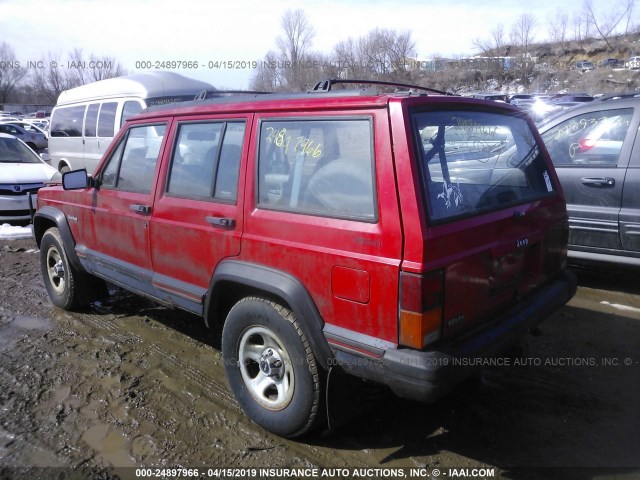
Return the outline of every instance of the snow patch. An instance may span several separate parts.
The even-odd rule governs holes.
[[[0,226],[0,240],[8,240],[29,239],[33,238],[33,233],[31,225],[22,227],[23,226],[16,226],[6,223],[1,225]]]

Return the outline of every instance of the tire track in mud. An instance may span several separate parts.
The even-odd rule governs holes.
[[[180,388],[180,382],[158,380],[160,372],[150,372],[146,382],[142,381],[139,388],[147,391],[146,396],[161,396],[172,400],[165,403],[151,401],[154,409],[163,409],[168,417],[181,410],[180,428],[191,422],[186,412],[191,410],[198,427],[194,427],[194,435],[201,435],[201,443],[195,445],[191,454],[191,460],[199,459],[205,464],[217,464],[243,466],[288,466],[295,465],[311,467],[334,466],[365,467],[370,466],[375,452],[349,448],[343,452],[326,447],[286,440],[265,431],[252,423],[237,404],[227,385],[215,377],[224,378],[219,352],[213,349],[210,365],[211,370],[207,371],[197,367],[157,343],[151,342],[126,328],[127,323],[136,315],[102,315],[94,313],[73,314],[78,321],[85,322],[99,331],[107,332],[107,339],[126,345],[141,346],[145,354],[159,361],[159,367],[167,377],[180,376],[183,380],[184,388]],[[162,451],[164,465],[181,464],[186,461],[179,453],[174,456],[173,451]],[[194,340],[185,335],[178,335],[178,349],[190,345]],[[162,436],[163,432],[155,430],[138,435]],[[149,324],[141,327],[151,329]],[[197,398],[200,391],[203,395]]]

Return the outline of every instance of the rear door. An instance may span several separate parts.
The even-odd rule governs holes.
[[[640,258],[640,137],[640,132],[637,127],[632,130],[637,133],[633,145],[633,149],[628,169],[626,174],[622,197],[622,206],[620,214],[620,230],[622,245],[624,250],[632,252],[631,255]]]
[[[242,160],[246,158],[248,147],[246,140],[250,116],[232,116],[201,118],[185,118],[176,122],[170,154],[170,159],[160,176],[165,180],[159,183],[157,196],[151,221],[150,240],[154,271],[153,284],[161,298],[198,313],[202,313],[202,303],[216,265],[224,258],[239,255],[243,224],[242,197],[238,197]]]
[[[492,318],[511,307],[558,273],[563,261],[563,241],[566,224],[566,211],[553,169],[543,151],[531,125],[523,114],[510,110],[501,110],[477,105],[427,109],[417,108],[410,113],[420,188],[421,227],[412,227],[412,218],[404,215],[406,239],[404,271],[422,274],[431,286],[433,279],[442,278],[442,338],[454,336]],[[465,137],[446,135],[453,127]],[[415,271],[417,262],[421,271]]]
[[[390,143],[388,114],[384,107],[370,110],[337,110],[256,114],[255,137],[259,144],[251,150],[249,168],[257,177],[257,182],[247,182],[244,231],[241,258],[285,272],[299,280],[307,289],[325,322],[325,332],[333,345],[358,345],[366,351],[387,341],[396,344],[399,264],[401,256],[402,240]]]
[[[570,248],[578,250],[621,250],[620,214],[626,172],[637,129],[637,115],[632,108],[620,108],[618,104],[602,103],[602,108],[585,113],[578,113],[545,130],[542,135],[561,182],[566,199],[570,220],[570,231],[569,240]]]

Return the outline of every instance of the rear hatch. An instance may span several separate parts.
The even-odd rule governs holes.
[[[552,165],[533,130],[532,125],[523,114],[509,109],[483,109],[476,105],[446,110],[415,111],[411,113],[414,145],[421,178],[425,230],[422,239],[424,247],[421,273],[429,278],[440,278],[440,335],[431,336],[431,340],[450,339],[486,322],[512,307],[556,275],[562,267],[566,253],[566,210]]]

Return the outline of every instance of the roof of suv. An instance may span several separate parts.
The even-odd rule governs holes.
[[[520,111],[513,107],[488,100],[478,99],[447,94],[428,94],[405,91],[389,93],[380,93],[370,89],[360,90],[341,90],[326,92],[311,91],[302,93],[254,93],[238,94],[207,99],[150,107],[131,119],[137,119],[179,114],[193,114],[217,112],[283,111],[307,109],[349,109],[353,108],[382,107],[386,105],[391,101],[399,101],[403,103],[417,104],[426,102],[440,104],[473,104]]]

